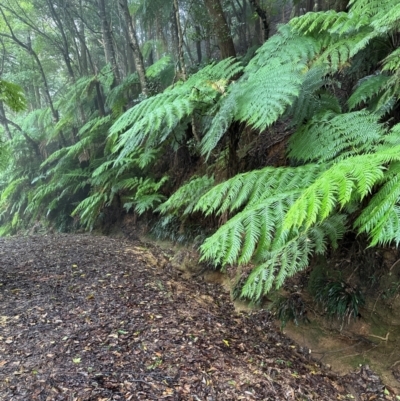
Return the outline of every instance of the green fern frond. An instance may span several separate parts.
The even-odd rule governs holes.
[[[393,146],[397,146],[400,145],[400,123],[399,123],[392,127],[392,128],[388,134],[383,138],[383,140],[382,145],[377,149],[389,149],[393,147]]]
[[[308,267],[310,258],[313,253],[321,253],[325,251],[328,242],[335,246],[345,231],[345,216],[341,215],[335,215],[328,219],[324,222],[304,232],[298,234],[278,248],[268,250],[268,248],[263,252],[262,261],[252,271],[242,289],[241,295],[256,301],[269,292],[275,284],[276,289],[281,287],[287,278]]]
[[[386,11],[395,5],[397,0],[350,0],[349,5],[351,12],[358,15],[365,15],[369,17],[373,16],[377,14],[383,10]]]
[[[246,122],[250,125],[259,130],[263,130],[277,120],[293,102],[299,94],[304,77],[302,73],[304,65],[300,64],[294,65],[286,63],[284,65],[278,57],[269,62],[266,67],[262,68],[255,74],[248,77],[245,90],[237,96],[237,101],[238,105],[236,119],[239,121]]]
[[[165,196],[158,193],[158,192],[168,179],[166,175],[162,179],[157,182],[150,178],[144,179],[140,179],[138,183],[136,192],[133,197],[127,197],[131,200],[123,205],[127,210],[134,205],[135,207],[135,212],[140,215],[149,210],[155,209],[164,199],[165,201]]]
[[[357,156],[341,160],[326,171],[310,186],[306,189],[289,210],[285,218],[283,225],[284,229],[289,230],[293,228],[310,227],[319,221],[323,221],[337,208],[342,208],[352,201],[361,201],[367,194],[371,193],[374,186],[380,183],[384,180],[384,174],[385,166],[389,163],[400,159],[399,153],[400,147],[399,146],[386,150],[377,152],[373,154]]]
[[[24,177],[14,179],[3,189],[2,189],[0,197],[1,202],[7,201],[8,200],[15,194],[22,190],[22,187],[28,184],[29,184],[29,177],[27,176],[22,176]]]
[[[150,66],[146,68],[146,76],[149,78],[155,78],[159,76],[167,69],[174,65],[171,56],[167,55],[158,60],[153,64]]]
[[[266,249],[271,249],[275,243],[283,243],[287,233],[280,230],[282,219],[299,195],[301,191],[294,191],[282,192],[274,196],[270,196],[266,199],[246,208],[237,214],[221,227],[212,236],[207,239],[201,247],[202,256],[202,260],[209,260],[218,265],[226,265],[233,264],[237,261],[242,264],[248,263],[255,253],[258,260]]]
[[[387,84],[390,78],[388,76],[381,74],[378,75],[368,76],[359,81],[356,89],[350,97],[347,102],[350,110],[355,108],[362,103],[366,103],[371,99],[379,94],[384,88]]]
[[[400,70],[400,48],[398,49],[397,49],[391,53],[384,59],[383,64],[382,71],[388,71],[394,73]]]
[[[315,116],[308,124],[301,127],[290,139],[288,156],[296,160],[304,162],[323,162],[338,161],[344,158],[370,152],[382,139],[385,132],[382,126],[378,124],[376,116],[365,111],[360,111],[356,112],[339,114],[328,112]]]
[[[0,101],[4,102],[9,108],[16,112],[22,111],[26,109],[26,100],[24,96],[22,88],[19,85],[0,79]]]
[[[262,169],[240,174],[214,187],[199,199],[199,200],[193,211],[201,211],[207,215],[214,213],[218,215],[227,211],[232,212],[244,207],[252,207],[256,205],[260,202],[283,192],[298,191],[309,186],[325,169],[319,165],[308,165],[295,168],[284,167],[280,168],[268,167]]]
[[[331,72],[333,73],[341,70],[349,66],[351,58],[352,58],[369,44],[374,35],[369,27],[365,27],[355,34],[335,39],[331,38],[329,45],[325,49],[319,56],[317,62],[319,64],[329,66]]]
[[[104,205],[110,200],[107,194],[102,192],[96,192],[82,201],[78,205],[74,210],[71,215],[74,216],[79,216],[82,225],[88,229],[92,230]]]
[[[326,32],[336,25],[342,25],[344,21],[348,21],[348,15],[344,12],[337,12],[333,10],[322,12],[310,12],[303,16],[297,17],[292,19],[289,24],[297,31],[305,34]]]
[[[306,65],[308,60],[313,58],[320,49],[320,44],[314,39],[310,37],[301,38],[287,25],[279,28],[279,32],[266,42],[262,47],[258,49],[257,54],[246,67],[243,75],[238,81],[231,85],[226,94],[212,111],[213,115],[211,124],[204,136],[201,143],[201,151],[203,155],[209,155],[224,135],[234,120],[246,123],[258,130],[262,130],[276,121],[294,102],[300,93],[302,84],[305,79],[308,69]]]
[[[88,134],[92,133],[99,128],[103,128],[106,133],[109,127],[108,125],[112,122],[112,118],[109,114],[108,116],[100,117],[100,116],[92,118],[85,124],[80,128],[77,135],[82,137]]]
[[[326,67],[317,66],[312,68],[307,72],[302,85],[299,96],[295,100],[289,109],[287,114],[292,117],[292,123],[294,126],[302,124],[307,120],[310,120],[315,115],[322,111],[330,110],[336,113],[341,113],[341,108],[338,99],[323,89],[322,88],[332,83],[326,77]]]
[[[389,9],[381,8],[379,12],[371,23],[371,25],[375,31],[382,35],[383,34],[387,34],[392,32],[395,34],[398,32],[400,19],[400,3],[394,3],[394,1],[388,1],[392,5]]]
[[[146,99],[136,106],[130,109],[119,118],[110,129],[110,136],[117,135],[123,132],[117,145],[115,151],[121,150],[121,157],[125,157],[139,146],[155,147],[164,141],[182,121],[193,113],[196,108],[202,110],[213,105],[217,98],[223,94],[213,83],[222,80],[229,80],[243,68],[232,59],[226,59],[216,64],[209,65],[192,76],[185,82],[176,85],[153,97]]]
[[[392,241],[399,242],[400,234],[398,222],[397,225],[394,220],[398,215],[400,198],[400,163],[394,163],[388,170],[385,175],[386,181],[375,195],[371,199],[368,205],[364,208],[354,224],[355,228],[360,232],[364,232],[370,235],[371,241],[371,246],[375,246],[378,244],[386,244]]]
[[[198,201],[214,184],[214,178],[206,176],[199,177],[193,176],[188,182],[184,184],[172,195],[168,199],[168,200],[161,204],[156,210],[162,214],[171,214],[185,216],[193,212]]]
[[[68,148],[61,148],[52,153],[41,165],[41,168],[43,168],[57,160],[61,159],[62,158],[67,154],[68,150]]]

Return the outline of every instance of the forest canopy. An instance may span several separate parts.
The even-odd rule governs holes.
[[[0,235],[14,234],[39,224],[60,231],[106,227],[128,214],[149,221],[155,234],[175,240],[185,238],[201,242],[201,259],[223,270],[233,266],[251,266],[240,293],[256,301],[272,289],[281,287],[287,278],[308,267],[312,257],[338,247],[345,236],[365,237],[368,246],[397,245],[400,241],[400,5],[397,0],[301,1],[294,3],[269,0],[170,0],[72,0],[0,0],[1,79],[0,84],[0,119],[2,140],[0,150]]]

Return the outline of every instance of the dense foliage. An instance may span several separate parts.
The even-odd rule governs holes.
[[[181,46],[177,48],[175,61],[169,56],[160,57],[146,69],[146,91],[139,71],[117,74],[111,58],[102,69],[66,81],[52,76],[54,88],[60,91],[54,102],[15,116],[13,124],[0,112],[7,144],[3,149],[8,161],[0,178],[0,214],[2,234],[12,233],[46,217],[58,230],[81,226],[91,229],[113,211],[141,214],[151,212],[164,222],[174,221],[181,230],[190,218],[209,217],[221,223],[201,246],[202,258],[223,269],[229,266],[251,265],[252,269],[242,290],[243,296],[257,300],[273,288],[282,286],[286,278],[307,267],[312,256],[338,246],[346,232],[367,235],[371,246],[400,243],[400,50],[400,7],[397,0],[352,0],[347,11],[318,11],[299,16],[279,28],[257,51],[240,58],[229,57],[218,62],[209,60],[200,68],[195,67],[187,74]],[[258,136],[263,138],[282,125],[289,131],[285,165],[262,165],[250,169],[241,161],[249,157]],[[16,111],[23,108],[19,100],[19,90],[4,82],[0,100]],[[26,29],[10,7],[4,5],[3,18],[9,30],[8,39],[18,35],[10,28],[13,23],[22,34]],[[47,39],[48,32],[37,32],[35,47],[39,53],[41,37],[62,46],[63,36]],[[31,69],[22,76],[10,74],[21,86],[38,72]],[[142,52],[156,44],[147,42],[142,44]],[[140,4],[132,13],[144,12]],[[47,64],[55,63],[54,57],[49,57]],[[30,96],[42,91],[33,88]],[[54,66],[48,65],[46,70],[54,72]],[[32,18],[35,10],[25,11]]]

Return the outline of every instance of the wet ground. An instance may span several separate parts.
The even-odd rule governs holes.
[[[206,401],[247,400],[398,400],[391,388],[383,385],[378,377],[366,365],[347,376],[339,376],[316,362],[306,349],[300,347],[277,331],[266,311],[236,313],[227,294],[217,285],[207,283],[200,277],[186,279],[168,262],[174,255],[151,244],[85,235],[59,235],[20,237],[0,239],[0,401],[63,400],[82,401],[135,400],[202,400]]]

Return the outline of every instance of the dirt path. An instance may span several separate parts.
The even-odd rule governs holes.
[[[275,330],[266,312],[236,315],[227,297],[218,286],[206,284],[200,279],[186,281],[168,265],[168,256],[152,245],[100,237],[68,235],[0,239],[0,401],[62,400],[81,401],[136,400],[200,400],[204,401],[247,400],[395,400],[396,396],[383,386],[378,378],[366,368],[355,374],[342,378],[316,365],[309,355]]]

